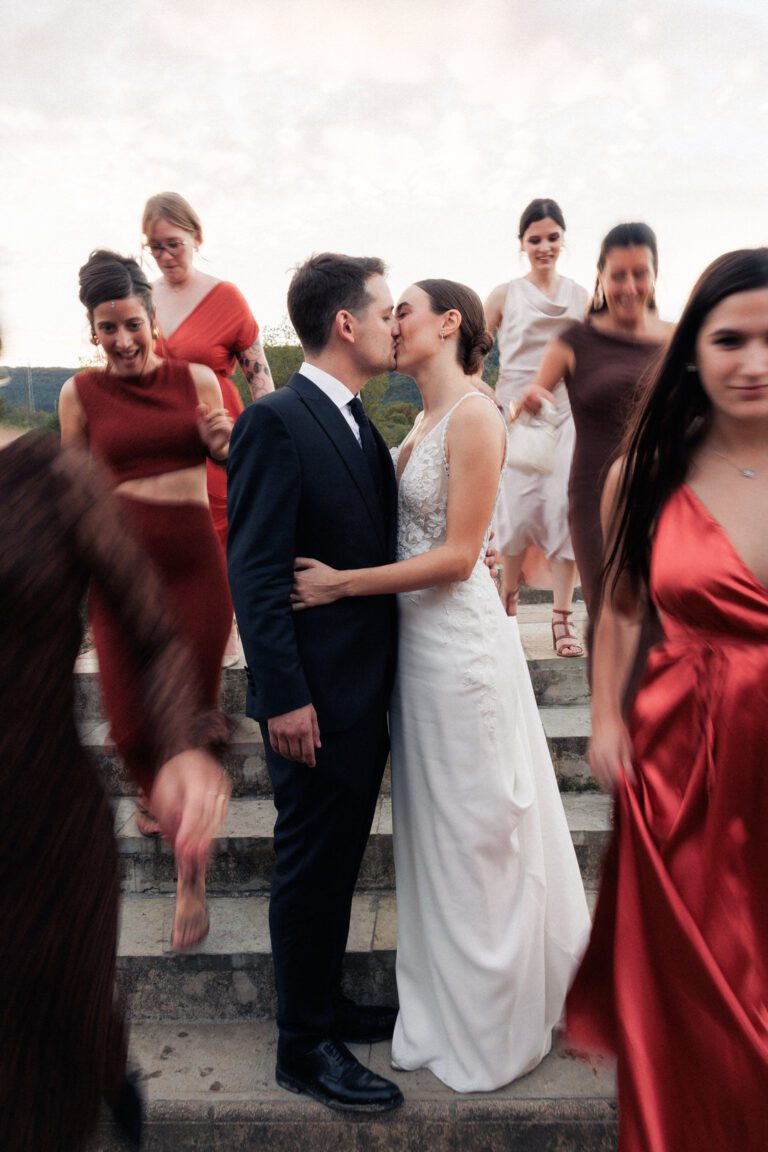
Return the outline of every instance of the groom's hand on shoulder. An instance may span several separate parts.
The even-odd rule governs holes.
[[[300,708],[268,719],[268,728],[271,746],[274,751],[285,759],[305,764],[312,768],[316,765],[315,749],[321,747],[321,743],[317,715],[313,705],[308,704]]]

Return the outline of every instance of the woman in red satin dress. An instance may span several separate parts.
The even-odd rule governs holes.
[[[621,1152],[763,1152],[768,1142],[768,828],[768,532],[768,248],[731,252],[712,263],[696,284],[664,359],[638,409],[623,457],[610,472],[603,501],[609,549],[595,649],[591,767],[600,785],[616,793],[614,836],[606,860],[590,945],[568,998],[567,1021],[572,1042],[617,1053]],[[665,639],[651,651],[640,690],[625,724],[620,709],[622,683],[616,667],[628,670],[636,622],[647,593],[659,614]]]
[[[209,366],[216,374],[225,408],[234,422],[245,407],[232,377],[239,362],[253,401],[275,388],[260,337],[259,327],[244,297],[234,284],[219,280],[195,267],[194,256],[203,241],[202,222],[192,207],[179,193],[164,192],[151,197],[145,205],[141,222],[146,244],[162,275],[152,286],[159,334],[155,349],[158,355]],[[207,473],[208,499],[215,530],[225,552],[228,526],[226,504],[227,490],[226,471],[209,463]],[[224,654],[225,667],[236,663],[240,653],[234,623]]]

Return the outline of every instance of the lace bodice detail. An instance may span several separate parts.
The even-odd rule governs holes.
[[[399,594],[400,660],[409,651],[434,643],[443,651],[447,662],[456,661],[452,653],[461,653],[461,681],[467,693],[477,693],[477,710],[491,739],[495,729],[494,694],[490,689],[495,679],[494,645],[501,619],[506,619],[493,580],[483,562],[490,531],[489,522],[473,571],[466,580]],[[444,543],[446,536],[449,467],[445,449],[450,420],[457,407],[470,396],[491,402],[479,392],[466,393],[413,450],[400,476],[398,488],[398,560],[404,560],[431,550]]]
[[[469,397],[477,396],[491,403],[490,399],[479,393],[468,393],[460,399],[431,431],[413,450],[400,478],[398,488],[398,524],[397,559],[402,560],[421,554],[438,546],[445,541],[449,470],[445,448],[450,419],[458,406]],[[485,532],[482,548],[478,560],[484,556],[490,532],[490,521]],[[396,467],[402,445],[392,450],[393,461]]]

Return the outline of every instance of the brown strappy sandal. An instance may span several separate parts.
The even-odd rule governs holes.
[[[553,608],[552,630],[553,648],[558,657],[569,658],[584,656],[584,649],[580,637],[573,627],[571,621],[573,614],[572,610],[565,610]],[[561,619],[554,619],[557,615]]]

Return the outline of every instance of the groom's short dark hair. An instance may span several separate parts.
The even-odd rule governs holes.
[[[372,299],[366,288],[366,281],[373,275],[385,276],[386,270],[383,261],[376,257],[354,257],[333,253],[314,254],[295,270],[289,287],[287,300],[289,316],[304,350],[313,353],[320,352],[328,342],[336,315],[342,309],[358,315]]]

